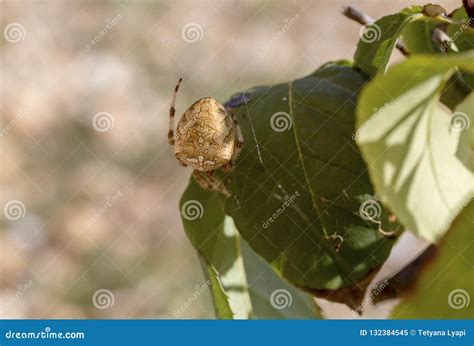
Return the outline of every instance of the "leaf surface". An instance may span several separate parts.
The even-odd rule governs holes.
[[[354,58],[355,65],[359,67],[370,76],[373,76],[380,71],[385,72],[391,55],[398,39],[406,25],[417,18],[423,18],[422,11],[422,7],[417,6],[407,8],[396,14],[385,16],[366,27],[364,33],[358,43]],[[419,44],[417,39],[417,46]]]
[[[218,318],[228,319],[267,318],[320,318],[319,311],[312,297],[281,280],[269,267],[266,263],[255,254],[247,244],[241,240],[231,218],[224,213],[222,196],[217,193],[203,190],[192,180],[180,201],[183,222],[188,238],[201,256],[204,272],[209,281],[216,314]]]
[[[362,298],[367,282],[389,255],[394,240],[383,235],[378,228],[389,231],[399,226],[387,221],[387,214],[380,203],[372,196],[373,192],[367,173],[367,169],[353,140],[355,105],[358,93],[366,81],[365,77],[345,62],[326,64],[311,75],[293,82],[270,87],[261,87],[250,90],[251,100],[235,112],[245,140],[245,146],[228,181],[233,194],[226,202],[226,212],[233,217],[239,231],[252,248],[269,263],[285,279],[299,287],[332,300],[343,302],[355,307]],[[360,209],[363,202],[375,209],[376,220],[361,217]]]
[[[474,202],[470,202],[457,218],[443,240],[437,256],[417,280],[415,289],[396,309],[393,314],[393,318],[402,319],[471,319],[474,314],[474,305],[471,300],[474,296],[474,264],[473,260],[474,246]]]
[[[469,130],[461,124],[472,124],[473,116],[472,109],[462,115],[452,114],[438,102],[440,93],[447,80],[453,75],[456,66],[469,71],[473,68],[473,52],[445,57],[428,56],[413,58],[392,68],[385,76],[379,75],[366,87],[359,100],[357,116],[358,132],[357,141],[368,165],[371,178],[377,193],[407,228],[431,242],[437,241],[449,227],[451,215],[472,196],[474,189],[474,181],[470,159],[469,149],[461,144],[469,139]]]

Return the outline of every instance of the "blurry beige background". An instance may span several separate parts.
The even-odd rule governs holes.
[[[223,102],[233,93],[260,84],[271,84],[304,76],[329,60],[352,57],[359,35],[359,26],[341,15],[342,6],[353,5],[376,18],[415,3],[411,1],[378,0],[362,1],[119,1],[1,1],[1,133],[0,258],[0,318],[214,318],[209,293],[204,292],[181,312],[176,313],[204,282],[198,262],[181,226],[178,201],[191,172],[178,165],[166,140],[169,101],[178,76],[185,78],[176,105],[180,115],[195,99],[211,95]],[[460,5],[460,1],[439,1],[449,12]],[[339,306],[331,316],[344,316],[349,312]],[[287,23],[289,29],[277,35]]]

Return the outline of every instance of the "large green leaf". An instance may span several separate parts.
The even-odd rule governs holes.
[[[215,192],[205,191],[191,181],[181,200],[180,204],[182,219],[186,232],[191,242],[201,256],[205,274],[210,282],[211,291],[217,317],[238,319],[245,318],[320,318],[319,311],[312,297],[291,286],[276,275],[263,260],[258,257],[240,237],[231,218],[223,212],[222,196]]]
[[[396,14],[383,17],[365,28],[357,46],[357,49],[354,56],[355,65],[359,67],[370,76],[374,76],[377,72],[386,70],[390,57],[398,39],[406,25],[417,18],[423,18],[422,7],[418,6],[414,6],[405,9]]]
[[[389,254],[394,240],[383,235],[379,230],[388,231],[395,229],[396,223],[390,224],[379,202],[375,200],[365,165],[353,140],[355,104],[358,93],[366,81],[365,77],[346,62],[326,64],[310,76],[292,82],[271,87],[260,87],[249,91],[251,100],[235,112],[245,139],[244,148],[230,177],[229,187],[234,195],[226,201],[226,211],[233,217],[239,231],[245,239],[258,254],[265,258],[280,275],[292,283],[315,294],[356,306],[362,298],[368,279],[383,263]],[[360,213],[361,205],[375,211],[375,221]]]
[[[450,217],[474,193],[474,177],[470,165],[469,150],[459,144],[469,136],[469,130],[459,130],[459,118],[454,117],[438,102],[439,94],[445,83],[455,71],[454,66],[458,65],[463,69],[473,69],[473,52],[442,57],[432,56],[413,58],[392,68],[385,76],[379,75],[365,88],[359,100],[357,115],[358,136],[357,141],[368,164],[370,175],[377,193],[407,228],[431,241],[437,241],[449,227]],[[472,124],[473,117],[472,110],[463,115],[461,121]]]
[[[474,245],[474,202],[471,202],[456,219],[442,243],[437,257],[425,270],[417,280],[415,289],[396,309],[393,314],[393,318],[406,319],[414,318],[419,319],[471,319],[474,315],[474,304],[471,300],[474,296],[474,265],[473,261]]]

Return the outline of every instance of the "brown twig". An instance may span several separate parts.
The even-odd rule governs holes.
[[[346,17],[355,21],[362,25],[369,25],[375,22],[375,20],[370,16],[365,13],[362,12],[351,6],[349,6],[344,8],[343,13]],[[409,52],[407,48],[403,42],[399,39],[398,39],[396,43],[396,47],[404,56],[408,56]]]

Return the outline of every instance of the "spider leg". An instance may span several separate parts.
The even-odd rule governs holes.
[[[202,176],[200,171],[194,169],[192,175],[194,179],[203,189],[208,190],[212,190],[212,187],[210,183],[206,178]]]
[[[173,94],[171,103],[169,111],[169,125],[168,138],[168,142],[171,146],[175,144],[174,133],[174,122],[175,108],[176,98],[179,87],[182,80],[182,78],[180,78],[176,86]]]
[[[212,187],[212,190],[215,191],[219,192],[223,194],[228,197],[232,196],[231,195],[220,179],[215,177],[214,174],[215,171],[207,171],[207,177],[208,181]]]
[[[224,173],[228,173],[232,170],[233,166],[233,162],[232,160],[230,161],[224,165],[223,164],[222,169]]]
[[[244,141],[240,126],[237,121],[233,112],[230,112],[230,113],[232,117],[235,130],[236,134],[236,139],[234,151],[232,158],[232,161],[236,159],[240,153],[243,147],[244,143]]]
[[[194,170],[193,172],[193,176],[195,180],[202,188],[206,190],[219,192],[229,197],[231,196],[230,192],[226,189],[222,181],[214,176],[214,171],[207,171],[205,176],[202,175],[200,171]]]

